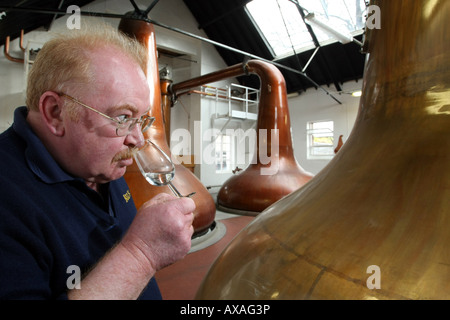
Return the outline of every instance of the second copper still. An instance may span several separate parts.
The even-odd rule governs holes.
[[[304,170],[295,159],[292,143],[290,119],[284,77],[276,67],[266,62],[251,59],[248,63],[235,65],[219,71],[173,85],[172,89],[175,94],[191,88],[223,79],[231,78],[245,74],[257,74],[260,79],[260,96],[256,135],[256,148],[253,161],[244,171],[232,177],[225,182],[218,193],[217,200],[218,208],[228,212],[247,215],[257,215],[272,204],[301,187],[311,179],[312,175]]]
[[[150,102],[151,108],[149,115],[154,116],[156,120],[149,130],[144,133],[145,137],[150,139],[170,156],[171,156],[164,120],[168,118],[167,114],[163,115],[163,106],[161,102],[161,87],[159,75],[155,35],[153,25],[145,21],[130,18],[122,18],[118,29],[130,36],[135,38],[148,48],[148,55],[147,78],[149,83],[151,94]],[[214,221],[216,211],[214,199],[195,175],[185,167],[177,164],[175,176],[173,183],[182,194],[187,194],[193,191],[197,192],[193,198],[196,204],[195,217],[193,224],[195,235],[199,235],[207,231]],[[145,202],[157,194],[163,192],[171,193],[170,189],[166,186],[152,186],[145,180],[135,163],[127,169],[125,177],[130,189],[134,202],[138,208]]]

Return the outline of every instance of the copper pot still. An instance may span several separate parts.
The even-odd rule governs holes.
[[[172,88],[173,93],[180,95],[190,91],[184,91],[191,88],[216,81],[246,74],[256,74],[260,80],[260,93],[256,133],[256,143],[254,155],[250,165],[242,172],[231,177],[222,185],[217,196],[217,205],[220,210],[237,214],[250,215],[255,216],[280,199],[301,187],[311,179],[313,175],[302,168],[295,158],[292,143],[290,119],[285,80],[281,72],[274,66],[266,62],[258,60],[250,60],[243,64],[238,64],[197,78],[174,84]]]
[[[305,186],[266,209],[234,239],[216,260],[197,292],[197,299],[450,299],[450,256],[447,251],[450,246],[450,118],[450,37],[448,22],[450,18],[450,0],[381,0],[370,3],[380,8],[381,29],[366,30],[365,46],[368,52],[359,112],[352,132],[346,143],[331,162]]]
[[[170,119],[170,107],[162,103],[161,90],[159,75],[155,34],[153,25],[145,21],[133,19],[131,13],[130,18],[122,18],[119,25],[119,30],[130,36],[135,38],[148,48],[147,78],[149,83],[151,94],[149,115],[155,117],[155,122],[144,134],[145,138],[151,140],[170,156],[172,156],[168,143],[169,139],[166,133],[166,128]],[[182,165],[175,164],[175,176],[172,182],[182,194],[188,194],[194,191],[196,192],[192,199],[196,202],[195,218],[193,223],[194,229],[194,237],[207,232],[209,227],[212,226],[215,218],[216,209],[214,200],[209,192],[195,175]],[[135,204],[138,208],[145,202],[161,192],[172,193],[167,186],[153,186],[149,184],[141,174],[137,166],[134,162],[127,170],[125,177]],[[168,82],[164,79],[163,84],[163,88],[166,92]],[[164,102],[168,99],[164,98]]]
[[[306,184],[314,176],[302,168],[295,158],[292,142],[290,118],[285,80],[281,72],[273,65],[258,60],[249,60],[246,66],[248,73],[253,73],[258,75],[260,79],[260,94],[257,123],[255,152],[251,164],[242,172],[233,176],[224,183],[219,191],[217,198],[218,209],[232,213],[255,216],[277,201]]]

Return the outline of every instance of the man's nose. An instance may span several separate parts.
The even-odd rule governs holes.
[[[130,132],[127,137],[127,144],[131,144],[138,148],[140,148],[144,146],[145,144],[145,139],[142,131],[140,126],[138,125],[136,125]]]

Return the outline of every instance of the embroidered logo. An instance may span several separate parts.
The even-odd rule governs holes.
[[[131,195],[131,194],[129,190],[127,190],[127,191],[124,195],[123,193],[123,197],[128,204],[129,199],[130,201]]]

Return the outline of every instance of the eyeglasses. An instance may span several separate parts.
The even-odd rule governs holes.
[[[137,124],[140,124],[141,130],[143,133],[150,127],[155,120],[155,118],[147,115],[143,115],[142,117],[138,118],[130,118],[126,117],[123,119],[119,120],[111,117],[85,104],[73,97],[63,93],[61,93],[60,96],[63,96],[84,107],[99,114],[100,115],[110,120],[115,122],[117,124],[116,131],[116,136],[125,136],[129,134],[135,128]]]

